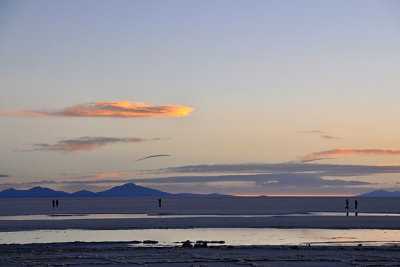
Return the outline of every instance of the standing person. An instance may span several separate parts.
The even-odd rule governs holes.
[[[345,210],[346,208],[348,211],[349,207],[349,201],[347,197],[346,202]]]
[[[58,209],[59,202],[60,201],[56,200],[56,206]]]
[[[54,209],[55,205],[55,200],[52,200],[52,206]]]
[[[359,201],[355,200],[355,209],[359,208],[358,207],[358,202]]]
[[[158,206],[161,207],[161,201],[162,201],[160,197],[158,200]]]

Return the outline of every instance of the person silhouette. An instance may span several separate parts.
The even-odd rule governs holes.
[[[161,201],[162,201],[160,197],[158,200],[158,206],[161,207]]]
[[[358,207],[358,202],[359,201],[355,200],[355,209],[359,208]]]
[[[59,202],[60,201],[56,200],[56,206],[58,209]]]
[[[347,197],[346,202],[345,210],[346,208],[348,211],[349,207],[349,201]]]
[[[52,200],[52,206],[54,209],[55,205],[55,200]]]

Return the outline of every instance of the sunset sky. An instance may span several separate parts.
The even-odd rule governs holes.
[[[244,0],[192,1],[136,0],[36,1],[4,0],[0,2],[0,190],[11,188],[25,189],[40,186],[72,192],[84,189],[96,191],[129,182],[169,192],[218,193],[241,195],[355,195],[378,189],[400,190],[400,1],[268,1]]]

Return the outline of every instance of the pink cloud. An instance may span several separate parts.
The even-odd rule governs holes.
[[[194,109],[189,107],[172,105],[152,106],[144,104],[144,103],[128,101],[115,101],[111,102],[99,102],[84,104],[80,104],[62,109],[64,110],[50,112],[26,110],[10,110],[2,112],[2,114],[10,116],[22,116],[45,117],[127,117],[134,118],[138,117],[142,118],[165,117],[177,117],[188,116]]]
[[[309,154],[303,157],[302,158],[306,160],[311,159],[323,157],[328,157],[349,156],[400,156],[400,150],[396,149],[384,149],[376,148],[360,149],[342,148],[338,148],[336,149],[328,150]]]
[[[156,141],[160,138],[153,138],[149,139],[143,138],[125,138],[103,137],[80,137],[82,138],[63,140],[56,142],[58,143],[52,144],[40,143],[34,144],[34,150],[45,151],[52,151],[71,152],[92,150],[97,149],[103,146],[116,143],[138,143],[148,141]]]

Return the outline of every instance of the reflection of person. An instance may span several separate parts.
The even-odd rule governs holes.
[[[161,198],[159,198],[158,201],[158,206],[161,207]]]
[[[358,207],[358,202],[359,201],[355,200],[355,209],[359,208]]]
[[[346,202],[345,210],[346,208],[348,211],[349,207],[349,201],[347,197]]]

